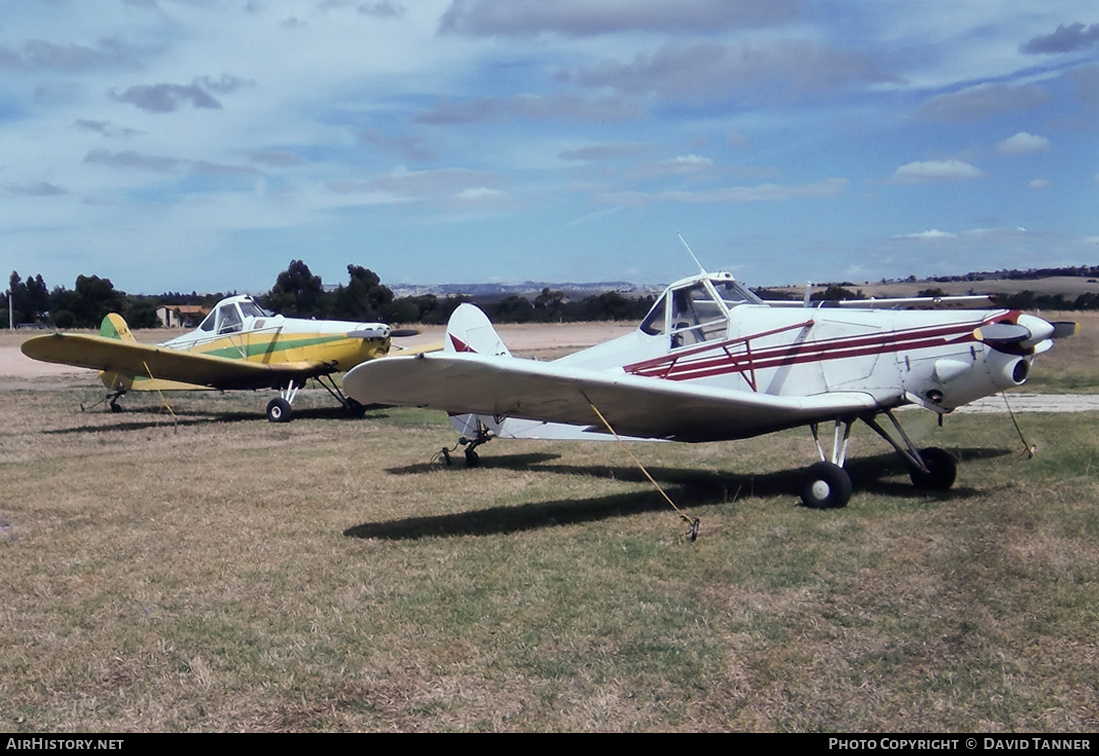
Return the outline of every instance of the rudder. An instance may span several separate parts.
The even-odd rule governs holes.
[[[117,313],[112,312],[106,315],[101,323],[100,330],[100,336],[113,339],[121,340],[127,342],[137,342],[123,317]]]

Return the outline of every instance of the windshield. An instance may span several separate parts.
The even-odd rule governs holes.
[[[252,300],[242,300],[239,304],[241,312],[244,317],[252,317],[256,318],[267,317],[273,317],[273,313],[265,309]]]
[[[761,300],[727,274],[716,274],[710,278],[686,282],[666,292],[653,307],[640,326],[640,330],[651,335],[671,334],[672,348],[725,338],[728,331],[729,313],[736,307],[743,304],[762,304]]]
[[[740,304],[762,304],[762,300],[735,280],[731,280],[721,281],[711,280],[711,283],[726,306],[730,309]]]
[[[640,326],[640,330],[651,335],[657,335],[665,333],[666,309],[666,304],[667,296],[663,295],[657,302],[650,311]]]

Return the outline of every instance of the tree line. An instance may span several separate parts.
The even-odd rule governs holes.
[[[256,298],[267,308],[291,317],[396,323],[443,324],[462,302],[476,302],[494,322],[518,323],[641,320],[654,303],[654,296],[635,297],[612,291],[572,300],[564,292],[546,287],[531,299],[517,295],[495,298],[427,295],[396,297],[374,272],[360,265],[348,264],[348,282],[331,289],[300,260],[292,260],[287,269],[279,273],[271,290]],[[97,328],[107,312],[119,312],[133,328],[154,328],[160,325],[155,312],[159,306],[199,305],[210,308],[220,299],[236,292],[206,294],[171,292],[154,295],[133,295],[116,289],[108,278],[78,275],[73,290],[60,286],[49,289],[40,274],[25,280],[14,270],[0,308],[0,323],[26,324],[39,324],[62,328]],[[1070,300],[1062,294],[1045,295],[1027,291],[995,295],[1000,306],[1023,310],[1099,310],[1099,294],[1086,293]],[[814,293],[813,299],[864,299],[862,291],[851,291],[844,282]],[[1049,275],[1099,276],[1099,267],[1045,269]],[[761,297],[774,299],[792,295],[757,289]],[[1035,276],[1019,271],[1004,271],[1017,279]],[[928,296],[942,295],[940,290],[929,289],[919,293]]]
[[[397,298],[373,271],[358,265],[348,264],[348,282],[331,289],[300,260],[293,260],[285,271],[279,273],[271,290],[256,298],[265,307],[290,317],[395,323],[443,324],[462,302],[475,302],[496,322],[564,322],[610,320],[640,320],[652,306],[654,297],[628,297],[614,290],[572,301],[563,292],[545,287],[533,300],[515,295],[494,299],[476,299],[463,295],[450,296],[422,295]],[[62,328],[98,328],[105,314],[119,312],[133,328],[154,328],[160,325],[155,311],[161,306],[200,305],[208,308],[232,292],[207,294],[170,292],[154,295],[135,295],[116,289],[108,277],[78,275],[73,290],[59,285],[49,290],[40,274],[25,280],[14,270],[0,308],[0,322],[18,325],[39,324]]]

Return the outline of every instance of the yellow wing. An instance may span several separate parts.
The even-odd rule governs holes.
[[[123,376],[161,379],[220,389],[279,388],[292,379],[302,380],[331,372],[331,368],[324,363],[292,362],[273,365],[219,357],[90,335],[58,333],[29,339],[20,347],[26,356],[41,361],[94,369]]]

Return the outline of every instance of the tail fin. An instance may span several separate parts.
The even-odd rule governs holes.
[[[101,337],[130,342],[137,342],[122,316],[112,312],[105,316],[101,323],[100,332]],[[111,372],[101,371],[99,375],[103,384],[112,391],[123,392],[132,388],[134,380],[132,376],[128,376]]]
[[[511,357],[511,353],[501,339],[484,312],[474,305],[463,302],[452,314],[448,322],[443,349],[444,353],[474,353],[486,356]],[[450,416],[451,424],[465,437],[471,439],[480,438],[486,430],[496,435],[500,429],[500,422],[491,417],[472,414],[459,414]]]
[[[448,323],[444,348],[444,352],[450,353],[461,352],[472,352],[485,356],[510,357],[511,353],[501,339],[484,312],[474,305],[463,302],[452,314]]]
[[[136,339],[131,332],[127,324],[121,315],[112,312],[105,316],[100,327],[100,336],[113,339],[121,340],[127,342],[136,342]]]

